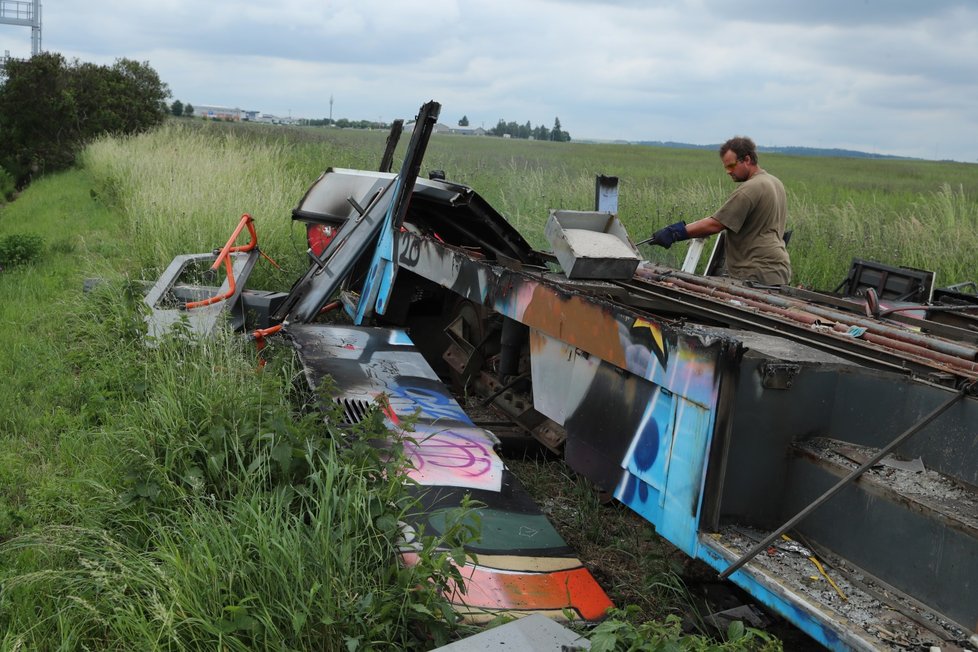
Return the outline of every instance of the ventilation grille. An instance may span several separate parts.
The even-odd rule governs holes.
[[[346,398],[335,399],[336,404],[342,409],[343,415],[343,422],[339,425],[344,426],[352,426],[361,423],[366,417],[370,409],[370,402],[362,399]]]

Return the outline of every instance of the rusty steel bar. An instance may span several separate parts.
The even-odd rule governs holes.
[[[812,304],[808,301],[784,297],[715,278],[691,276],[682,279],[688,282],[713,287],[722,287],[735,295],[752,298],[785,308],[798,307],[820,316],[860,327],[869,328],[893,338],[937,351],[954,357],[978,360],[978,347],[951,342],[933,335],[929,336],[876,321],[870,321],[850,313]],[[672,278],[675,274],[669,274],[667,278]]]
[[[728,295],[728,300],[735,300],[747,303],[761,310],[766,310],[770,307],[790,311],[786,313],[774,311],[787,316],[813,315],[815,320],[829,319],[835,322],[834,330],[849,330],[838,326],[843,323],[848,327],[855,326],[868,329],[862,338],[873,343],[934,360],[970,371],[978,371],[978,365],[974,364],[978,357],[978,348],[899,328],[878,322],[871,322],[848,313],[813,305],[809,302],[786,298],[718,279],[681,274],[671,270],[665,273],[653,273],[640,269],[636,276],[660,282],[670,282],[684,289],[708,296],[715,296],[718,289]],[[813,323],[807,318],[802,320],[806,323]]]
[[[672,278],[667,281],[681,288],[689,291],[739,302],[762,311],[778,314],[790,319],[811,325],[819,323],[826,319],[832,319],[807,306],[803,310],[792,307],[783,307],[770,302],[741,295],[727,290],[705,292],[701,286],[678,278]],[[902,341],[898,338],[873,333],[868,330],[858,338],[875,345],[899,351],[968,372],[978,372],[978,363],[940,352],[909,342]],[[844,335],[854,323],[834,321],[825,325]]]

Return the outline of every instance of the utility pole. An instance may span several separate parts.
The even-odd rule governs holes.
[[[334,99],[332,93],[329,100],[330,111],[329,112],[329,124],[332,125],[333,121],[333,107]]]

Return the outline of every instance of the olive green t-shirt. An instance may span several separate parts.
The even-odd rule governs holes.
[[[713,217],[726,227],[725,244],[725,256],[727,273],[734,278],[774,285],[790,283],[791,273],[790,260],[783,240],[787,214],[785,189],[779,179],[761,169],[751,178],[741,183]]]

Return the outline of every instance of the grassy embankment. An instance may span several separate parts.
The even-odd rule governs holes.
[[[348,642],[425,646],[417,635],[441,606],[435,597],[410,591],[419,576],[395,570],[390,525],[410,505],[399,492],[399,480],[377,457],[338,451],[319,423],[297,414],[291,360],[282,354],[261,374],[253,373],[253,350],[235,339],[146,350],[127,278],[154,278],[174,255],[220,246],[243,211],[255,216],[263,247],[284,269],[261,265],[253,278],[255,287],[286,289],[305,267],[301,229],[290,224],[289,211],[326,165],[375,168],[386,135],[362,132],[236,130],[198,123],[192,131],[172,128],[133,140],[97,142],[83,157],[86,168],[40,181],[15,203],[0,209],[0,235],[35,232],[49,243],[42,261],[0,273],[0,317],[6,336],[0,363],[5,380],[0,391],[0,581],[2,648],[152,647],[342,647]],[[817,287],[834,287],[856,256],[938,270],[941,281],[974,279],[978,185],[973,166],[916,162],[805,159],[770,155],[760,162],[789,186],[796,281]],[[590,208],[595,173],[621,176],[621,215],[636,240],[663,223],[705,215],[732,189],[710,152],[435,137],[423,169],[443,168],[456,180],[471,184],[540,247],[548,208]],[[612,590],[627,601],[655,588],[648,579]],[[99,292],[81,296],[82,279],[95,275],[107,280]],[[683,247],[646,252],[663,260],[680,260]],[[420,572],[443,573],[438,559]],[[648,612],[666,613],[669,604],[648,605]],[[587,494],[571,481],[566,496]]]
[[[292,260],[287,213],[314,174],[297,172],[283,145],[163,131],[132,141],[107,141],[94,145],[84,157],[86,168],[40,180],[0,213],[0,235],[36,233],[49,244],[33,265],[9,267],[0,274],[0,317],[6,340],[0,356],[0,610],[0,649],[379,649],[425,647],[446,637],[445,604],[435,590],[451,573],[447,556],[431,554],[435,541],[423,539],[420,566],[402,569],[396,562],[397,523],[415,504],[405,494],[398,460],[385,461],[365,444],[335,438],[319,417],[300,410],[311,399],[296,392],[290,356],[276,356],[261,374],[256,372],[254,346],[232,336],[196,343],[175,339],[147,349],[137,292],[128,278],[153,278],[173,254],[219,247],[244,210],[256,213],[265,246],[284,255],[286,270],[262,269],[266,284],[281,287],[293,280],[301,255]],[[100,276],[104,283],[88,296],[81,293],[83,278]],[[444,544],[455,551],[465,528],[455,528]],[[315,151],[328,159],[332,150],[320,142]]]

